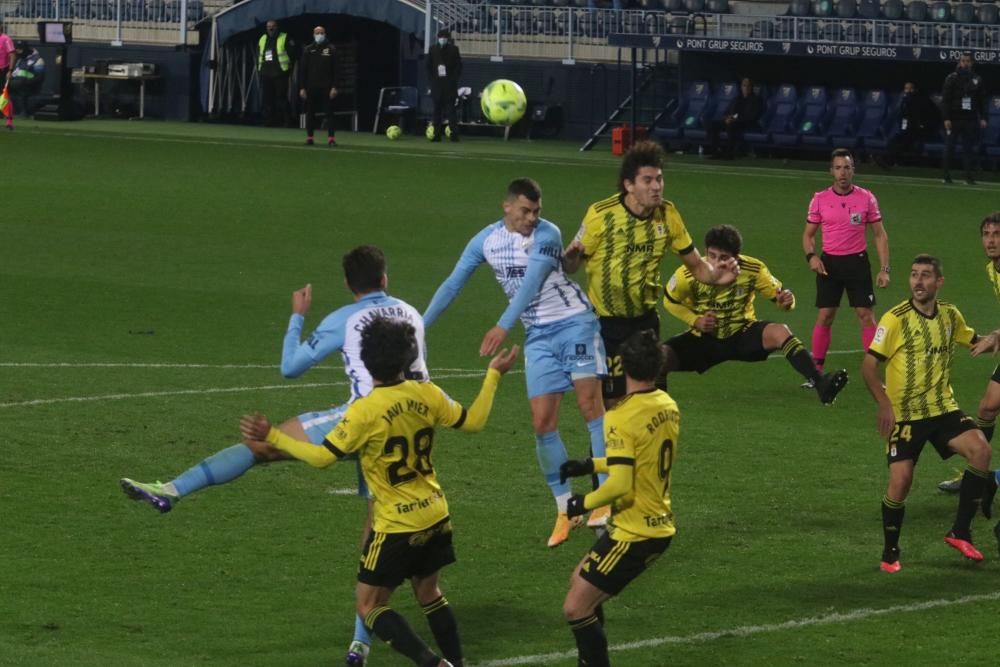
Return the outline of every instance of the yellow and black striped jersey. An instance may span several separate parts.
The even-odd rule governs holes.
[[[607,464],[612,475],[614,465],[629,465],[633,467],[633,488],[614,502],[609,527],[611,539],[627,542],[674,535],[676,531],[671,505],[670,491],[671,473],[676,454],[680,417],[677,403],[665,391],[653,389],[630,394],[605,414],[604,423]]]
[[[911,421],[933,417],[959,409],[950,382],[950,370],[956,343],[968,348],[976,337],[973,329],[969,327],[958,309],[953,304],[937,301],[934,316],[929,317],[916,310],[911,301],[905,301],[883,314],[868,352],[886,363],[886,391],[892,403],[897,421]]]
[[[773,276],[764,262],[742,253],[739,257],[740,273],[732,284],[717,286],[698,281],[688,267],[682,266],[671,277],[664,290],[664,306],[666,310],[686,323],[694,334],[701,335],[700,331],[693,328],[694,321],[708,311],[713,311],[717,318],[715,336],[721,339],[734,335],[756,319],[754,304],[757,293],[773,301],[783,284]]]
[[[448,516],[447,502],[436,477],[431,458],[435,424],[459,428],[465,419],[467,411],[432,382],[403,381],[395,384],[375,386],[370,394],[353,402],[337,425],[326,437],[323,445],[339,459],[354,452],[359,454],[363,473],[374,502],[374,530],[381,533],[411,532],[426,529]]]
[[[1000,272],[994,262],[990,261],[986,267],[990,282],[997,297],[1000,301]]]
[[[664,201],[648,219],[637,218],[624,204],[624,195],[617,194],[589,206],[576,237],[583,245],[588,281],[588,297],[599,316],[636,317],[655,309],[661,277],[660,265],[667,248],[679,255],[687,254],[695,248],[677,208],[670,201]]]

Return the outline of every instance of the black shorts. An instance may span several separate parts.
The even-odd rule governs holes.
[[[624,542],[612,540],[606,532],[597,541],[591,549],[580,570],[580,576],[586,581],[608,595],[616,595],[630,582],[641,574],[661,555],[665,552],[671,541],[672,537],[646,539],[635,542]]]
[[[652,330],[659,339],[660,331],[660,324],[658,314],[655,309],[638,317],[633,318],[621,317],[599,317],[601,334],[605,349],[608,373],[603,382],[603,395],[605,399],[620,398],[625,395],[625,376],[621,356],[619,352],[621,346],[632,334],[644,330]]]
[[[400,533],[388,533],[372,532],[366,542],[361,555],[357,578],[359,582],[379,587],[395,588],[409,578],[430,576],[445,566],[456,561],[452,540],[452,527],[450,518],[446,518],[423,531]]]
[[[903,460],[911,460],[916,463],[926,442],[931,442],[941,458],[945,460],[956,453],[947,444],[954,438],[977,427],[974,418],[965,415],[960,409],[930,418],[905,422],[897,422],[886,446],[887,461],[889,464]]]
[[[843,292],[847,292],[849,306],[856,308],[871,308],[876,304],[870,265],[867,252],[840,256],[824,254],[821,257],[828,275],[816,274],[816,285],[817,289],[816,304],[817,308],[835,308],[840,306]]]
[[[763,330],[771,322],[757,321],[750,324],[735,334],[723,339],[719,339],[709,335],[696,335],[690,331],[680,334],[669,339],[666,344],[672,349],[680,365],[675,371],[686,372],[695,371],[702,374],[712,367],[726,361],[758,362],[766,360],[770,353],[763,345]]]

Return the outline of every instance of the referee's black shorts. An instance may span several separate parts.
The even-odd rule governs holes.
[[[845,255],[831,255],[823,253],[821,258],[828,275],[817,274],[816,279],[817,292],[816,303],[817,308],[836,308],[841,305],[842,295],[846,290],[849,306],[856,308],[872,308],[876,303],[869,259],[866,251],[860,253]]]

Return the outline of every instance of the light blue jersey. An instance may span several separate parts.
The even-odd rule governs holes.
[[[502,219],[488,226],[468,243],[451,274],[437,291],[424,314],[424,324],[429,327],[457,296],[479,265],[488,263],[510,302],[497,324],[509,332],[519,317],[528,331],[533,326],[550,324],[577,315],[593,313],[593,309],[580,287],[563,273],[561,266],[562,245],[561,232],[557,226],[541,218],[529,237],[508,230]]]
[[[340,308],[326,316],[307,340],[301,342],[302,326],[305,318],[297,313],[291,316],[283,344],[281,371],[286,378],[296,378],[336,351],[341,353],[345,371],[350,381],[351,402],[369,393],[373,385],[371,376],[361,360],[361,332],[373,318],[380,317],[407,322],[414,327],[419,350],[419,354],[407,374],[407,378],[425,381],[430,379],[427,371],[423,320],[417,310],[405,302],[379,291],[367,294],[354,303]]]

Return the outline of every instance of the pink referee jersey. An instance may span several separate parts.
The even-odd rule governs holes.
[[[14,64],[12,61],[12,56],[15,50],[15,46],[9,36],[3,33],[0,33],[0,70],[6,69]]]
[[[848,194],[839,194],[831,187],[814,194],[808,209],[807,222],[819,225],[822,233],[822,249],[825,254],[840,256],[861,253],[867,249],[866,225],[880,222],[882,218],[876,197],[869,191],[855,185]]]

